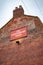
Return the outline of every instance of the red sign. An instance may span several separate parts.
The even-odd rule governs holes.
[[[13,40],[21,38],[27,36],[27,28],[26,27],[22,27],[22,28],[15,30],[11,31],[10,34],[10,40]]]

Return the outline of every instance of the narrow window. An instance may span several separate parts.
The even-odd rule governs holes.
[[[20,41],[16,41],[17,44],[20,45]]]

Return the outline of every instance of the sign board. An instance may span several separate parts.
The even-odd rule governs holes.
[[[10,34],[10,40],[13,40],[21,38],[27,36],[27,27],[24,27],[20,28],[16,30],[11,31]]]

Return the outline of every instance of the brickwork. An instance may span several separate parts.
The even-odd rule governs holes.
[[[43,65],[43,25],[38,17],[34,16],[32,16],[24,15],[24,11],[20,6],[21,10],[20,8],[19,11],[15,10],[13,12],[13,17],[5,26],[0,29],[0,65]],[[24,38],[18,39],[16,40],[10,41],[10,31],[13,30],[15,30],[23,27],[26,26],[27,26],[27,32],[28,36]],[[20,41],[20,45],[19,45],[15,42],[18,40]],[[20,12],[20,14],[18,13],[15,12]],[[22,11],[22,15],[21,13]]]
[[[6,44],[7,43],[3,44],[0,44],[0,65],[43,65],[43,39],[39,38],[35,38],[37,39],[31,40],[33,39],[29,40],[28,39],[24,41],[19,45],[17,45],[17,44],[13,42],[14,43],[10,43]]]

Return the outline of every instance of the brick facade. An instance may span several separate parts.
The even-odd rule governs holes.
[[[5,26],[0,29],[0,65],[43,65],[43,24],[42,24],[40,19],[36,16],[25,15],[24,12],[23,8],[20,6],[20,8],[16,8],[13,12],[13,17]],[[11,41],[10,38],[10,31],[13,30],[15,30],[23,27],[26,26],[27,26],[27,30],[28,36],[24,38],[22,38],[15,40]],[[20,41],[20,45],[19,46],[16,42],[17,40]]]

